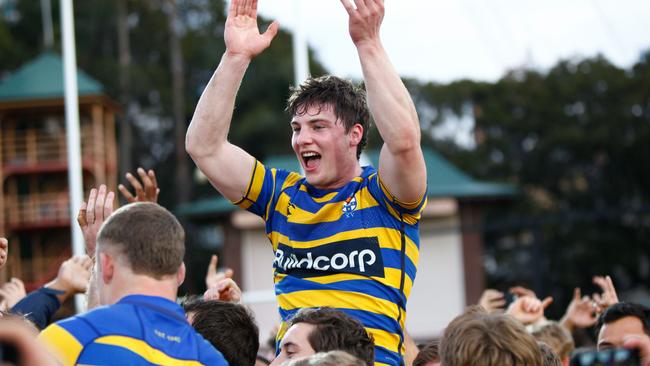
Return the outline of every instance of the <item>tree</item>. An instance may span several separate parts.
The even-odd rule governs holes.
[[[561,61],[546,73],[533,70],[514,70],[495,83],[461,81],[443,85],[428,83],[411,85],[426,133],[430,134],[450,115],[457,118],[469,113],[474,120],[475,147],[465,148],[449,141],[434,140],[433,145],[475,177],[487,180],[510,182],[520,187],[522,194],[514,205],[494,211],[489,215],[487,225],[488,257],[496,259],[497,266],[491,266],[491,284],[503,288],[507,283],[522,279],[539,291],[554,294],[557,300],[567,299],[574,285],[590,286],[591,274],[613,273],[622,290],[638,287],[649,280],[650,251],[647,245],[650,238],[650,170],[646,167],[650,159],[650,95],[649,52],[635,66],[628,70],[616,67],[601,56],[588,59]]]

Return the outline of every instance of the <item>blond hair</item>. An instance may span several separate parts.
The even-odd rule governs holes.
[[[532,334],[535,339],[546,344],[562,359],[564,359],[568,357],[575,347],[573,339],[570,333],[566,329],[556,322],[552,321],[547,323],[538,329],[534,330]]]
[[[524,326],[512,317],[502,314],[489,314],[479,306],[473,306],[452,321],[445,330],[440,347],[442,364],[446,366],[542,366],[542,357],[541,352],[534,338],[525,330]]]

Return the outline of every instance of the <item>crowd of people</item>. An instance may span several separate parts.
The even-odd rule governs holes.
[[[178,289],[185,279],[185,231],[174,215],[157,203],[159,190],[154,171],[141,169],[125,177],[133,188],[117,187],[128,203],[114,211],[116,195],[104,185],[91,189],[76,218],[84,236],[87,255],[74,257],[62,263],[55,279],[27,295],[21,281],[14,278],[0,287],[4,312],[0,322],[0,339],[13,347],[14,363],[28,365],[82,364],[103,365],[335,365],[450,366],[567,365],[576,345],[572,333],[577,329],[596,326],[597,348],[637,350],[645,366],[650,366],[650,311],[642,305],[620,302],[610,277],[594,277],[602,293],[584,297],[577,288],[564,316],[555,322],[543,315],[552,298],[540,299],[533,291],[518,286],[509,290],[517,297],[508,305],[504,292],[486,289],[480,301],[451,321],[439,338],[418,347],[405,330],[407,301],[416,276],[419,251],[419,221],[426,202],[427,171],[420,145],[420,126],[413,102],[381,44],[380,29],[384,14],[384,0],[340,0],[348,16],[349,35],[357,50],[364,78],[364,88],[334,76],[310,78],[292,90],[285,108],[291,117],[292,145],[303,174],[267,166],[227,140],[237,94],[250,62],[270,45],[280,26],[274,21],[260,34],[257,17],[257,0],[231,0],[224,31],[226,51],[200,99],[187,132],[186,150],[215,188],[232,203],[263,218],[274,255],[273,276],[282,324],[266,353],[254,317],[242,301],[242,292],[230,271],[218,272],[216,255],[211,258],[206,275],[206,292],[178,299]],[[371,117],[383,141],[378,167],[361,166],[360,157],[367,140]],[[74,294],[86,294],[86,312],[53,322],[53,317],[64,301]],[[8,241],[0,238],[0,266],[7,262]],[[583,352],[577,360],[589,361]]]
[[[16,364],[35,365],[114,364],[118,363],[171,365],[192,364],[247,366],[278,365],[343,365],[358,366],[375,364],[375,341],[359,319],[331,307],[303,308],[293,315],[272,359],[265,355],[253,314],[241,301],[242,294],[230,271],[217,271],[217,259],[214,255],[207,267],[205,280],[207,288],[203,295],[177,298],[177,290],[185,274],[183,229],[170,212],[153,202],[158,197],[148,193],[158,190],[153,173],[138,169],[143,184],[132,176],[128,178],[136,188],[136,195],[126,197],[132,202],[112,213],[113,195],[103,186],[92,190],[87,204],[79,211],[79,221],[96,264],[93,272],[91,256],[77,256],[62,262],[55,280],[28,294],[13,289],[20,280],[14,279],[2,285],[3,316],[0,320],[0,340],[16,348]],[[601,289],[600,293],[584,297],[578,288],[563,317],[557,321],[546,319],[543,311],[552,302],[551,298],[540,299],[529,289],[518,287],[508,289],[515,299],[507,305],[505,293],[490,289],[485,290],[478,304],[471,306],[449,323],[440,337],[418,346],[407,341],[404,364],[416,366],[507,365],[567,366],[573,353],[580,357],[572,333],[580,329],[595,328],[597,350],[618,349],[639,350],[643,365],[650,365],[650,309],[642,305],[620,301],[610,277],[595,276],[594,281]],[[52,323],[53,316],[65,300],[75,294],[87,294],[89,312]],[[0,238],[0,264],[5,265],[9,248],[6,238]]]

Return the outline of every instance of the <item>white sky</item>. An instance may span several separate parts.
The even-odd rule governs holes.
[[[524,65],[544,69],[554,65],[560,58],[587,57],[602,53],[617,66],[626,67],[638,60],[642,51],[650,48],[650,0],[385,0],[386,13],[382,29],[384,45],[400,75],[427,81],[447,82],[462,78],[494,81],[503,75],[506,70]],[[334,74],[345,77],[360,78],[361,72],[356,53],[347,32],[347,15],[339,0],[259,0],[259,13],[268,18],[278,20],[283,28],[293,31],[297,24],[296,19],[300,19],[310,47],[316,51],[318,59]],[[300,1],[301,18],[296,17],[296,1]]]

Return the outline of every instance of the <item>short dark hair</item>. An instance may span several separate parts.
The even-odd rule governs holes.
[[[158,204],[149,202],[139,202],[126,205],[115,211],[103,224],[97,235],[98,251],[102,251],[105,246],[116,248],[128,263],[128,265],[134,273],[146,275],[159,279],[163,276],[177,274],[182,263],[185,250],[185,233],[177,219],[167,210]]]
[[[440,362],[439,349],[440,344],[439,340],[435,340],[426,344],[418,353],[413,362],[413,366],[423,366],[431,362]]]
[[[635,317],[641,321],[645,334],[650,335],[650,308],[640,304],[625,302],[619,302],[609,307],[602,313],[598,319],[595,330],[597,339],[601,329],[605,325],[616,321],[625,317]]]
[[[339,350],[347,352],[357,357],[369,365],[374,365],[374,343],[372,337],[368,334],[363,325],[360,321],[339,310],[328,307],[323,307],[319,308],[304,308],[298,311],[289,321],[289,327],[295,324],[302,323],[313,324],[317,328],[309,334],[308,341],[315,352],[326,352],[335,350]]]
[[[333,108],[333,113],[341,122],[345,128],[347,134],[355,124],[360,124],[363,129],[362,139],[357,147],[357,159],[360,158],[361,153],[367,144],[368,131],[370,127],[370,115],[366,100],[366,92],[362,87],[354,85],[352,82],[335,76],[329,75],[308,79],[298,86],[290,88],[291,94],[287,101],[286,111],[292,116],[305,114],[308,108],[313,107],[325,108],[329,107]]]
[[[216,300],[205,300],[198,298],[187,299],[183,304],[186,313],[194,313],[192,320],[192,327],[221,352],[230,366],[254,366],[259,348],[259,331],[252,314],[244,305]]]

